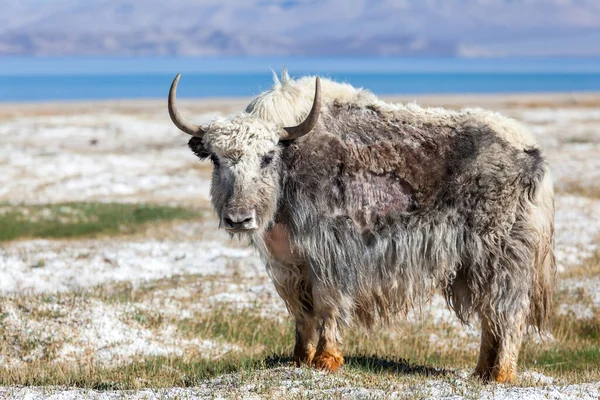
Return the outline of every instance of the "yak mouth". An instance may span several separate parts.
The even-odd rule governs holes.
[[[259,229],[257,228],[222,228],[225,229],[228,233],[233,234],[251,234],[257,231]]]

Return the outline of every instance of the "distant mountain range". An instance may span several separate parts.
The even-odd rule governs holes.
[[[10,6],[3,5],[0,17],[0,55],[179,55],[184,56],[225,55],[451,55],[472,57],[485,56],[600,56],[600,0],[245,0],[241,1],[219,0],[10,0]]]

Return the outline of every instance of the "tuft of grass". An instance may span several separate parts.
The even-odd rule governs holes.
[[[147,223],[198,218],[203,214],[184,208],[159,205],[139,204],[88,202],[90,203],[69,203],[42,205],[0,205],[0,241],[7,241],[25,238],[62,238],[85,237],[105,235],[130,234],[136,232]]]
[[[564,144],[585,144],[592,143],[594,142],[594,138],[590,136],[570,136],[566,138],[563,141]]]

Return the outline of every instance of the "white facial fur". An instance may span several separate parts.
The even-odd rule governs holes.
[[[234,233],[250,232],[266,227],[273,217],[276,210],[279,193],[279,179],[280,149],[278,145],[281,129],[276,125],[245,113],[241,113],[227,119],[218,119],[208,126],[202,141],[205,147],[211,154],[215,166],[212,179],[211,192],[212,203],[220,218],[220,225]]]

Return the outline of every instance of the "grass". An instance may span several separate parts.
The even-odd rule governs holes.
[[[0,385],[63,385],[97,389],[127,389],[224,384],[223,380],[235,380],[237,385],[250,381],[257,383],[267,395],[279,385],[283,374],[293,371],[291,355],[294,342],[293,321],[280,315],[265,316],[259,312],[272,306],[268,303],[257,303],[243,310],[208,302],[211,296],[231,289],[230,284],[243,282],[242,278],[221,277],[225,282],[217,284],[214,277],[209,278],[190,275],[156,281],[134,288],[129,284],[106,285],[83,292],[48,295],[17,295],[0,303],[0,357],[26,360],[16,366],[0,368]],[[347,366],[337,375],[323,375],[304,368],[299,379],[307,386],[324,387],[357,386],[386,390],[406,384],[423,383],[433,379],[457,380],[455,369],[472,370],[476,362],[478,338],[459,335],[463,328],[443,323],[433,324],[426,320],[418,324],[401,324],[391,328],[383,328],[369,334],[356,329],[346,330],[343,348]],[[64,326],[72,310],[82,309],[99,301],[108,306],[130,310],[119,317],[126,324],[153,332],[158,338],[164,331],[183,340],[201,339],[232,345],[236,349],[212,355],[188,348],[182,356],[140,357],[121,364],[101,365],[84,356],[73,362],[58,361],[56,356],[70,339],[64,336],[36,334],[36,326],[46,326],[52,323]],[[519,369],[536,371],[555,377],[562,383],[578,383],[600,379],[600,310],[592,319],[579,319],[557,314],[552,317],[550,329],[556,341],[544,344],[528,339],[521,352]],[[178,299],[176,314],[166,312],[161,305],[170,298],[169,289],[189,288],[190,296]],[[9,326],[9,315],[15,311],[20,321],[28,321],[19,333]],[[440,337],[439,345],[428,340],[432,333]],[[477,388],[478,382],[468,380],[468,386]],[[189,312],[187,317],[182,317],[184,310]]]
[[[238,385],[252,380],[268,398],[280,383],[282,371],[292,371],[293,322],[285,316],[260,312],[271,307],[276,298],[242,310],[208,301],[213,295],[233,290],[231,285],[258,285],[266,282],[267,277],[249,278],[232,273],[234,265],[219,275],[203,277],[193,275],[177,276],[134,285],[129,282],[108,284],[80,292],[56,294],[19,294],[9,298],[0,298],[0,385],[72,386],[95,389],[120,389],[187,387],[202,385],[212,378],[224,379],[225,374]],[[405,384],[422,383],[432,379],[457,379],[455,369],[472,370],[476,364],[478,338],[461,334],[464,329],[448,323],[434,324],[426,320],[417,324],[402,323],[392,328],[383,328],[369,334],[357,329],[346,330],[343,348],[347,366],[336,376],[315,375],[311,369],[303,369],[300,381],[307,387],[327,388],[352,385],[385,390]],[[141,356],[119,364],[105,365],[93,361],[85,349],[79,360],[55,361],[64,345],[69,345],[77,331],[48,335],[42,328],[53,324],[61,327],[75,307],[87,307],[90,299],[115,308],[124,307],[129,311],[119,314],[120,320],[129,326],[153,332],[158,337],[167,330],[181,340],[203,339],[234,346],[235,350],[214,355],[187,348],[182,356]],[[175,207],[105,203],[70,203],[54,205],[24,206],[0,206],[0,241],[37,237],[62,238],[135,233],[148,223],[201,217],[198,212]],[[525,342],[520,355],[520,369],[537,371],[554,377],[563,383],[579,383],[600,379],[600,311],[596,310],[593,318],[583,319],[557,314],[552,317],[550,330],[557,341],[549,343]],[[569,271],[568,277],[590,277],[600,271],[599,253],[598,251],[576,270]],[[556,299],[559,304],[570,301],[580,305],[587,299],[559,291]],[[9,316],[16,311],[25,323],[20,329],[10,328]],[[177,302],[177,313],[167,313],[163,306],[173,301]],[[174,300],[173,292],[180,289],[187,291],[190,296]],[[2,359],[22,360],[15,365],[3,364]],[[479,390],[479,382],[468,380],[469,387]],[[45,268],[42,261],[31,268]],[[439,338],[439,344],[430,340],[433,335]]]
[[[7,241],[26,238],[62,238],[89,237],[135,233],[147,223],[197,218],[202,215],[198,212],[183,208],[158,205],[109,203],[87,202],[89,203],[65,203],[61,204],[21,206],[9,205],[0,206],[0,241]]]
[[[200,357],[192,359],[181,357],[150,357],[143,361],[134,362],[118,368],[97,366],[93,364],[66,365],[62,364],[32,363],[26,368],[0,369],[0,385],[51,386],[59,385],[64,386],[103,390],[113,389],[118,390],[126,390],[147,387],[159,388],[196,386],[206,379],[228,373],[245,371],[249,372],[266,366],[264,359],[233,356],[222,360],[204,359]]]
[[[551,320],[550,329],[556,341],[552,343],[541,344],[530,341],[523,346],[520,357],[520,363],[524,369],[533,369],[549,375],[559,377],[565,382],[581,382],[600,379],[600,310],[596,309],[594,317],[578,319],[571,315],[554,315]]]
[[[181,319],[177,324],[178,332],[187,338],[192,339],[198,337],[216,339],[240,345],[247,349],[250,355],[261,354],[265,349],[269,353],[275,353],[279,354],[288,352],[293,344],[293,326],[290,321],[284,322],[265,318],[255,313],[249,312],[238,313],[224,308],[219,308],[208,314],[198,313],[192,318]]]

